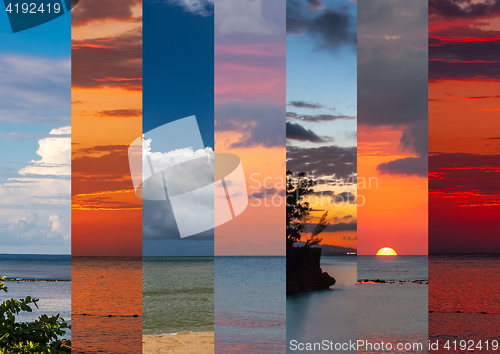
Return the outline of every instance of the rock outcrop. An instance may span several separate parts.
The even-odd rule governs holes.
[[[290,247],[287,249],[286,266],[286,290],[287,294],[291,294],[303,292],[329,289],[329,287],[335,284],[336,280],[326,272],[323,272],[320,266],[321,255],[322,249],[314,247]]]

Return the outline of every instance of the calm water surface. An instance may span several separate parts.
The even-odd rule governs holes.
[[[476,344],[478,340],[485,341],[500,340],[499,335],[500,311],[500,255],[478,254],[457,254],[453,255],[429,255],[429,310],[435,311],[429,314],[429,339],[434,342],[439,341],[442,345],[448,341],[474,340]],[[466,353],[471,351],[459,350],[446,350],[442,347],[437,353]],[[498,353],[500,349],[494,350],[488,350],[484,347],[478,352],[485,353]]]
[[[350,341],[356,341],[357,330],[356,315],[356,272],[357,268],[356,257],[321,257],[321,264],[322,270],[327,272],[336,279],[336,284],[328,290],[312,292],[288,296],[286,300],[287,308],[287,343],[293,340],[303,343],[314,343],[328,340],[337,343],[345,343]],[[292,350],[288,344],[287,353],[305,352],[310,353],[327,353],[324,351],[304,351]],[[335,353],[351,353],[353,352],[340,350]]]
[[[286,257],[215,257],[215,353],[233,353],[240,354],[255,353],[272,354],[285,352],[286,322],[285,284]]]
[[[73,324],[72,333],[72,353],[84,354],[99,353],[120,354],[124,353],[133,354],[142,354],[142,259],[127,257],[72,257],[72,288],[73,292],[72,301]]]
[[[368,284],[360,283],[356,286],[358,303],[357,310],[358,338],[372,343],[392,343],[395,347],[397,343],[420,343],[422,350],[417,347],[406,350],[391,351],[369,350],[364,349],[357,352],[362,353],[378,353],[382,352],[397,353],[427,353],[428,329],[428,287],[425,283],[428,278],[427,264],[428,256],[400,256],[392,257],[358,256],[358,279],[377,279],[389,281],[403,281],[411,283],[379,284]],[[410,282],[416,280],[424,280],[423,284],[415,284]]]
[[[190,332],[205,332],[214,330],[214,257],[191,257],[181,258],[169,257],[167,258],[143,258],[143,334],[148,335],[156,335],[169,333]]]

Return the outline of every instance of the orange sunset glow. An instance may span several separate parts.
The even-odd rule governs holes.
[[[142,24],[139,20],[142,15],[141,1],[127,1],[123,10],[118,13],[110,10],[103,13],[92,8],[98,4],[93,2],[79,4],[73,13],[72,28],[72,211],[72,255],[77,256],[142,256],[142,202],[135,194],[131,180],[128,159],[128,145],[142,134]],[[96,18],[90,17],[88,13],[95,13]],[[111,10],[115,5],[109,4]]]
[[[374,255],[383,242],[392,245],[400,255],[426,255],[428,251],[428,204],[427,151],[428,133],[427,125],[428,107],[427,54],[428,50],[427,23],[425,18],[427,2],[396,2],[386,6],[392,11],[382,18],[373,17],[373,21],[358,27],[358,128],[357,132],[358,182],[358,255]],[[395,36],[389,38],[388,32]]]

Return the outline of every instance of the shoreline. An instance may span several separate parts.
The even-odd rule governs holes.
[[[213,354],[214,350],[214,331],[209,332],[184,332],[168,334],[154,335],[143,335],[143,354],[158,354],[168,352],[168,353],[189,354]]]

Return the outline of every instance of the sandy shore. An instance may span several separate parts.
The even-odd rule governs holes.
[[[184,332],[174,335],[167,335],[153,336],[149,335],[143,336],[143,354],[156,354],[167,353],[190,354],[214,354],[214,332],[206,332],[196,333]]]

